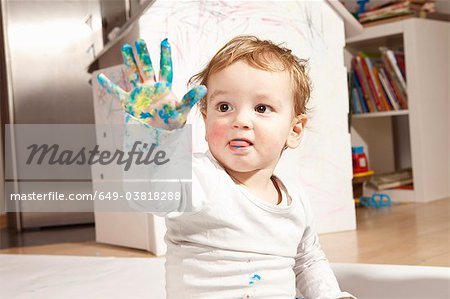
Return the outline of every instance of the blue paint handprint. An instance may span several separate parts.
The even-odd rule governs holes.
[[[190,110],[198,101],[206,95],[207,91],[206,87],[202,85],[193,88],[179,101],[171,90],[173,77],[172,61],[171,56],[170,45],[167,39],[161,41],[161,52],[159,81],[156,81],[155,74],[145,41],[141,39],[135,42],[137,56],[136,60],[131,45],[125,44],[122,48],[122,54],[128,76],[132,89],[128,92],[122,89],[117,85],[109,80],[104,74],[99,74],[97,78],[101,86],[109,93],[114,95],[119,99],[124,110],[130,115],[141,122],[157,128],[161,128],[170,130],[179,128],[183,126]]]

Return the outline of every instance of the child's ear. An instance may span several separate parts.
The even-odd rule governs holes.
[[[307,123],[307,117],[305,114],[301,114],[294,117],[294,118],[291,125],[291,130],[288,137],[286,142],[286,146],[290,148],[296,148],[300,144],[301,138],[302,138],[304,129]]]

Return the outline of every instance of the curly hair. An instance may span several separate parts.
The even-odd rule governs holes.
[[[268,40],[261,40],[254,36],[246,35],[242,35],[234,38],[224,45],[214,56],[203,70],[190,78],[188,85],[195,84],[200,84],[208,87],[208,80],[211,75],[222,70],[236,61],[243,60],[251,66],[260,69],[268,71],[288,71],[293,85],[292,89],[294,96],[294,110],[297,115],[306,114],[306,105],[310,97],[312,88],[309,76],[307,72],[308,61],[304,59],[300,59],[293,54],[291,50],[276,44]],[[205,113],[207,105],[206,96],[199,101],[201,113]]]

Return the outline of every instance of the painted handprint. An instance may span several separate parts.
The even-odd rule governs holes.
[[[135,43],[137,57],[135,57],[132,47],[126,43],[122,48],[122,54],[127,72],[128,78],[132,87],[130,91],[125,91],[116,84],[112,82],[103,74],[99,74],[97,77],[99,83],[107,92],[117,97],[126,113],[141,122],[157,128],[161,128],[169,130],[180,128],[184,125],[188,114],[191,109],[207,92],[206,86],[201,85],[193,88],[184,95],[180,102],[172,91],[173,72],[170,45],[167,39],[161,41],[161,53],[159,79],[157,82],[155,74],[145,41],[139,38]]]

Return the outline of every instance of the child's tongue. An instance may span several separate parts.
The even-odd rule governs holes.
[[[243,140],[233,140],[231,141],[230,142],[230,146],[237,147],[244,147],[252,145],[247,141]]]

